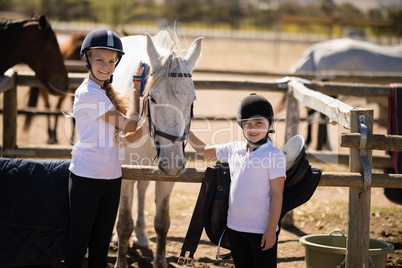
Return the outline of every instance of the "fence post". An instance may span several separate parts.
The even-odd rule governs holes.
[[[16,149],[17,131],[17,73],[13,72],[11,78],[13,82],[13,86],[9,89],[4,92],[3,113],[3,149]]]
[[[298,100],[294,97],[292,91],[294,90],[290,87],[289,86],[288,90],[286,102],[286,127],[285,132],[286,130],[285,139],[285,143],[293,136],[298,134],[299,130],[299,124],[300,120],[299,111],[299,104]],[[281,224],[283,227],[292,226],[294,225],[293,216],[293,210],[287,213],[282,219]]]
[[[370,228],[370,214],[371,188],[365,189],[358,187],[349,187],[348,233],[347,242],[346,268],[369,268],[369,250]],[[361,132],[359,116],[364,114],[367,127],[367,135],[371,135],[373,132],[373,110],[352,110],[351,113],[350,128],[350,132],[353,133]],[[360,157],[360,153],[359,149],[350,149],[349,167],[351,172],[363,172],[362,162]],[[367,156],[371,167],[372,152],[368,149]]]

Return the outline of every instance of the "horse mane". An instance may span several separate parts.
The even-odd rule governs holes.
[[[11,27],[18,27],[28,24],[26,23],[35,24],[39,24],[39,18],[34,17],[30,19],[19,20],[11,21],[7,19],[4,18],[0,23],[0,29],[1,31],[5,31],[9,29]]]
[[[144,90],[146,94],[149,94],[150,90],[160,83],[162,80],[167,78],[171,72],[172,72],[178,67],[182,68],[183,57],[181,54],[184,50],[181,49],[180,42],[175,31],[169,29],[165,29],[157,33],[152,39],[155,46],[162,59],[158,62],[156,66],[152,66],[153,69],[151,71],[152,79],[149,79]]]

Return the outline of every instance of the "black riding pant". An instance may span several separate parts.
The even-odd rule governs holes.
[[[277,268],[277,245],[278,237],[279,233],[277,232],[276,242],[272,248],[268,250],[262,252],[261,244],[262,234],[247,233],[235,231],[236,230],[229,229],[229,236],[230,248],[234,263],[236,268]]]
[[[65,264],[68,268],[81,268],[88,248],[88,268],[107,268],[107,257],[111,238],[117,213],[119,203],[121,186],[121,178],[109,180],[85,178],[70,173],[69,184],[70,208],[71,206],[68,243]]]

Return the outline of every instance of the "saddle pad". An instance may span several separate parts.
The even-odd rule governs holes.
[[[43,264],[54,263],[63,259],[69,215],[68,181],[69,175],[68,168],[70,161],[64,160],[35,160],[0,158],[0,261],[1,267],[11,267],[35,264]]]

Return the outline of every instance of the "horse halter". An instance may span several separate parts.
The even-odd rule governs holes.
[[[151,113],[150,102],[156,103],[154,99],[148,94],[144,100],[144,109],[146,105],[148,121],[150,136],[153,140],[157,148],[157,158],[159,155],[159,142],[155,141],[156,135],[167,139],[173,142],[174,145],[177,142],[183,142],[183,152],[187,142],[188,138],[192,120],[193,116],[193,103],[191,104],[190,113],[190,118],[184,130],[184,134],[180,136],[168,133],[157,129],[152,119]],[[169,73],[169,77],[186,77],[190,78],[193,76],[189,73]]]
[[[184,130],[184,134],[180,136],[161,131],[157,129],[152,119],[150,108],[150,103],[148,102],[154,102],[153,98],[149,95],[146,100],[145,100],[147,108],[147,113],[148,121],[149,125],[150,135],[154,140],[156,136],[159,136],[167,139],[173,142],[173,143],[177,142],[186,141],[188,138],[189,133],[192,119],[193,117],[193,103],[191,106],[190,114],[190,118]]]

